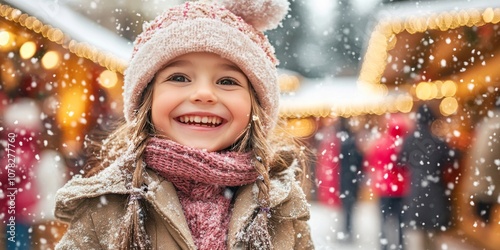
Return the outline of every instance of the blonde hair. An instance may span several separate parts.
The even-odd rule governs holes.
[[[124,122],[113,131],[102,143],[98,140],[90,141],[87,147],[91,157],[88,162],[86,176],[93,176],[108,166],[119,157],[131,151],[134,157],[129,157],[123,166],[123,170],[130,173],[126,176],[132,176],[128,182],[132,190],[140,190],[143,180],[143,173],[146,167],[141,159],[147,144],[147,139],[154,134],[154,127],[151,121],[152,96],[154,85],[150,83],[143,92],[139,108],[135,119],[128,123]],[[251,101],[251,115],[249,125],[242,135],[227,150],[239,152],[247,152],[252,151],[254,156],[254,166],[261,176],[256,182],[259,190],[258,201],[261,208],[270,208],[270,177],[276,173],[280,172],[292,165],[293,160],[304,158],[303,149],[291,136],[278,135],[265,129],[260,121],[266,115],[258,103],[254,90],[250,89]],[[130,195],[125,216],[126,223],[122,224],[116,244],[122,249],[150,249],[149,237],[146,232],[144,223],[147,207],[144,201]],[[306,161],[299,159],[300,166],[304,169]],[[264,218],[267,226],[267,216],[259,216]]]

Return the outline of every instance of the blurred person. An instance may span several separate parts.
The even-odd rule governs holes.
[[[436,120],[436,116],[427,104],[423,104],[417,108],[415,130],[407,136],[403,143],[401,154],[400,162],[409,167],[411,179],[410,191],[405,202],[404,219],[412,235],[423,240],[418,244],[423,247],[418,249],[428,250],[435,249],[434,239],[437,233],[445,231],[450,224],[450,218],[451,210],[449,197],[446,193],[446,188],[443,178],[443,172],[447,164],[451,162],[454,157],[454,153],[445,141],[435,136],[431,131],[431,123]]]
[[[55,195],[58,189],[62,187],[67,180],[68,175],[66,170],[67,166],[65,165],[64,156],[60,153],[54,150],[49,149],[45,149],[39,153],[39,163],[34,170],[36,181],[34,184],[38,197],[38,201],[34,211],[34,219],[32,229],[31,245],[35,249],[54,249],[56,244],[62,236],[67,228],[66,225],[56,221],[53,211],[55,206]]]
[[[340,207],[340,193],[339,168],[340,143],[337,137],[337,130],[335,125],[337,121],[332,118],[326,118],[321,121],[323,126],[315,136],[319,143],[318,143],[316,155],[317,162],[315,168],[315,174],[317,185],[317,199],[319,203],[332,207]]]
[[[468,216],[464,218],[463,223],[470,227],[477,225],[474,229],[479,237],[487,237],[494,240],[500,231],[500,130],[500,97],[497,98],[494,109],[489,111],[487,117],[477,125],[475,132],[475,138],[470,149],[470,156],[467,160],[467,168],[464,173],[464,186],[463,193],[467,200]]]
[[[363,158],[361,151],[356,143],[356,138],[349,126],[347,118],[342,117],[337,120],[329,119],[323,122],[323,128],[317,133],[319,138],[319,144],[317,154],[316,176],[318,184],[318,201],[321,203],[330,207],[340,208],[344,217],[342,228],[337,236],[339,240],[348,243],[353,241],[353,218],[354,206],[358,198],[359,188],[361,177],[361,170]]]
[[[399,164],[397,160],[402,147],[403,138],[406,134],[408,130],[406,122],[402,115],[392,115],[386,119],[387,129],[371,146],[366,155],[368,165],[372,174],[371,179],[374,191],[378,198],[381,218],[381,232],[380,237],[381,249],[404,249],[403,234],[403,204],[405,196],[408,194],[409,186],[409,182],[408,169],[403,165]],[[393,236],[397,235],[397,239]]]
[[[362,180],[362,173],[363,155],[357,144],[356,137],[348,123],[349,123],[349,119],[341,117],[338,122],[339,131],[337,134],[340,146],[340,196],[342,208],[344,216],[343,240],[347,242],[352,242],[353,238],[353,214],[356,201],[357,203],[360,184]]]
[[[35,176],[36,166],[38,165],[40,149],[38,145],[37,139],[41,130],[40,109],[33,99],[23,98],[18,100],[6,107],[3,119],[5,127],[2,134],[2,156],[0,172],[1,193],[0,198],[0,212],[2,220],[2,224],[5,225],[6,246],[0,246],[0,249],[31,249],[31,228],[34,218],[38,201]]]

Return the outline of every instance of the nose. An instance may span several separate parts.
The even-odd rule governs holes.
[[[203,103],[212,104],[217,102],[218,100],[214,84],[208,81],[201,81],[196,84],[194,84],[194,89],[192,93],[190,98],[191,102],[196,103]]]

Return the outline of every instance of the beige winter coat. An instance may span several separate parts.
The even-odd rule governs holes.
[[[117,249],[112,244],[123,221],[128,194],[125,184],[125,178],[116,165],[112,165],[93,177],[87,178],[75,177],[57,192],[55,214],[57,218],[71,224],[67,232],[59,243],[56,249]],[[145,198],[147,202],[146,230],[149,235],[154,249],[196,249],[195,245],[183,213],[182,208],[173,185],[149,169],[145,174],[145,183],[148,188]],[[314,249],[307,220],[309,219],[309,208],[303,192],[294,180],[294,175],[291,168],[272,180],[271,199],[272,199],[270,224],[272,240],[275,249],[279,250],[302,249]],[[256,186],[252,184],[238,188],[229,227],[227,245],[229,249],[242,249],[240,239],[242,230],[248,225],[252,215],[258,208],[256,201]]]

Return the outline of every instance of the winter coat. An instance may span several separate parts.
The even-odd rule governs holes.
[[[317,194],[317,198],[320,203],[331,206],[340,205],[340,161],[339,157],[340,151],[340,140],[336,137],[336,133],[334,129],[328,127],[328,130],[324,130],[321,132],[324,136],[319,145],[317,153],[317,160],[315,173],[318,184]]]
[[[476,139],[472,146],[468,167],[468,175],[465,180],[467,187],[465,191],[466,193],[466,197],[472,197],[472,200],[490,203],[500,203],[500,109],[493,112],[493,116],[490,118],[479,124],[476,130]]]
[[[446,195],[445,184],[443,180],[443,172],[447,164],[451,163],[450,149],[446,142],[433,135],[430,129],[430,125],[435,118],[429,109],[425,107],[420,107],[417,116],[417,123],[415,131],[405,138],[401,154],[401,164],[406,164],[410,169],[411,183],[410,192],[405,202],[407,209],[404,213],[406,221],[411,225],[415,225],[419,229],[440,229],[441,226],[448,226],[450,221],[451,208],[449,199],[451,198]]]
[[[340,188],[342,203],[349,203],[344,205],[350,205],[356,202],[362,177],[362,166],[363,156],[361,152],[356,143],[354,135],[346,133],[344,140],[340,140],[340,152],[342,156],[340,160]]]
[[[112,244],[118,231],[122,224],[129,193],[125,185],[125,177],[117,164],[113,164],[96,175],[89,178],[75,177],[57,192],[55,214],[58,219],[70,223],[68,230],[55,249],[117,249]],[[148,187],[144,198],[146,202],[146,231],[150,237],[153,249],[196,249],[194,241],[192,237],[174,186],[151,170],[147,169],[144,175],[144,184]],[[268,221],[273,244],[275,249],[314,249],[307,221],[309,217],[309,210],[305,195],[294,179],[293,169],[290,168],[271,180],[271,217]],[[228,249],[242,249],[241,235],[259,208],[256,202],[257,187],[254,183],[239,188],[236,192],[229,226],[227,244]]]
[[[372,173],[371,172],[372,185],[374,189],[379,197],[404,197],[409,193],[410,181],[408,174],[408,168],[404,165],[398,164],[398,157],[400,153],[402,140],[397,138],[402,137],[407,132],[405,126],[400,122],[389,122],[387,131],[378,139],[371,146],[367,154],[367,161]]]

